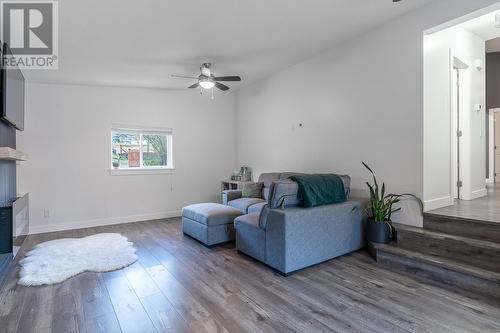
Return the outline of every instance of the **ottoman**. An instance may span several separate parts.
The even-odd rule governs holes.
[[[234,240],[235,234],[233,222],[236,217],[243,215],[241,211],[235,208],[215,203],[201,203],[187,206],[182,209],[182,227],[183,233],[194,238],[207,246],[210,246]]]

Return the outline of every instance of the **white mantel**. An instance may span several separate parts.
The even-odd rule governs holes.
[[[28,155],[18,150],[8,147],[0,147],[0,160],[22,161],[27,161],[28,157]]]

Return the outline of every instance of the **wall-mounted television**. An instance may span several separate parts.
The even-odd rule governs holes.
[[[24,130],[25,86],[25,79],[19,67],[15,66],[6,66],[4,59],[8,59],[12,57],[12,54],[10,49],[5,42],[2,46],[2,66],[1,70],[2,78],[2,111],[1,116],[2,120],[19,130]]]

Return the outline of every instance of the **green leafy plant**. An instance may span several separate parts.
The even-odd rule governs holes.
[[[363,166],[373,175],[373,184],[366,182],[370,192],[371,212],[371,218],[377,222],[387,223],[390,225],[392,214],[402,209],[400,208],[394,208],[394,205],[400,202],[403,197],[410,197],[416,199],[420,206],[421,211],[423,212],[423,204],[421,199],[414,195],[406,193],[402,194],[386,194],[386,188],[384,182],[380,188],[376,176],[370,167],[364,162],[362,162]]]

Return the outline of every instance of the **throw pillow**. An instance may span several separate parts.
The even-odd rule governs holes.
[[[249,183],[244,185],[242,191],[242,197],[251,198],[261,198],[262,196],[263,182],[258,182],[260,183]]]

